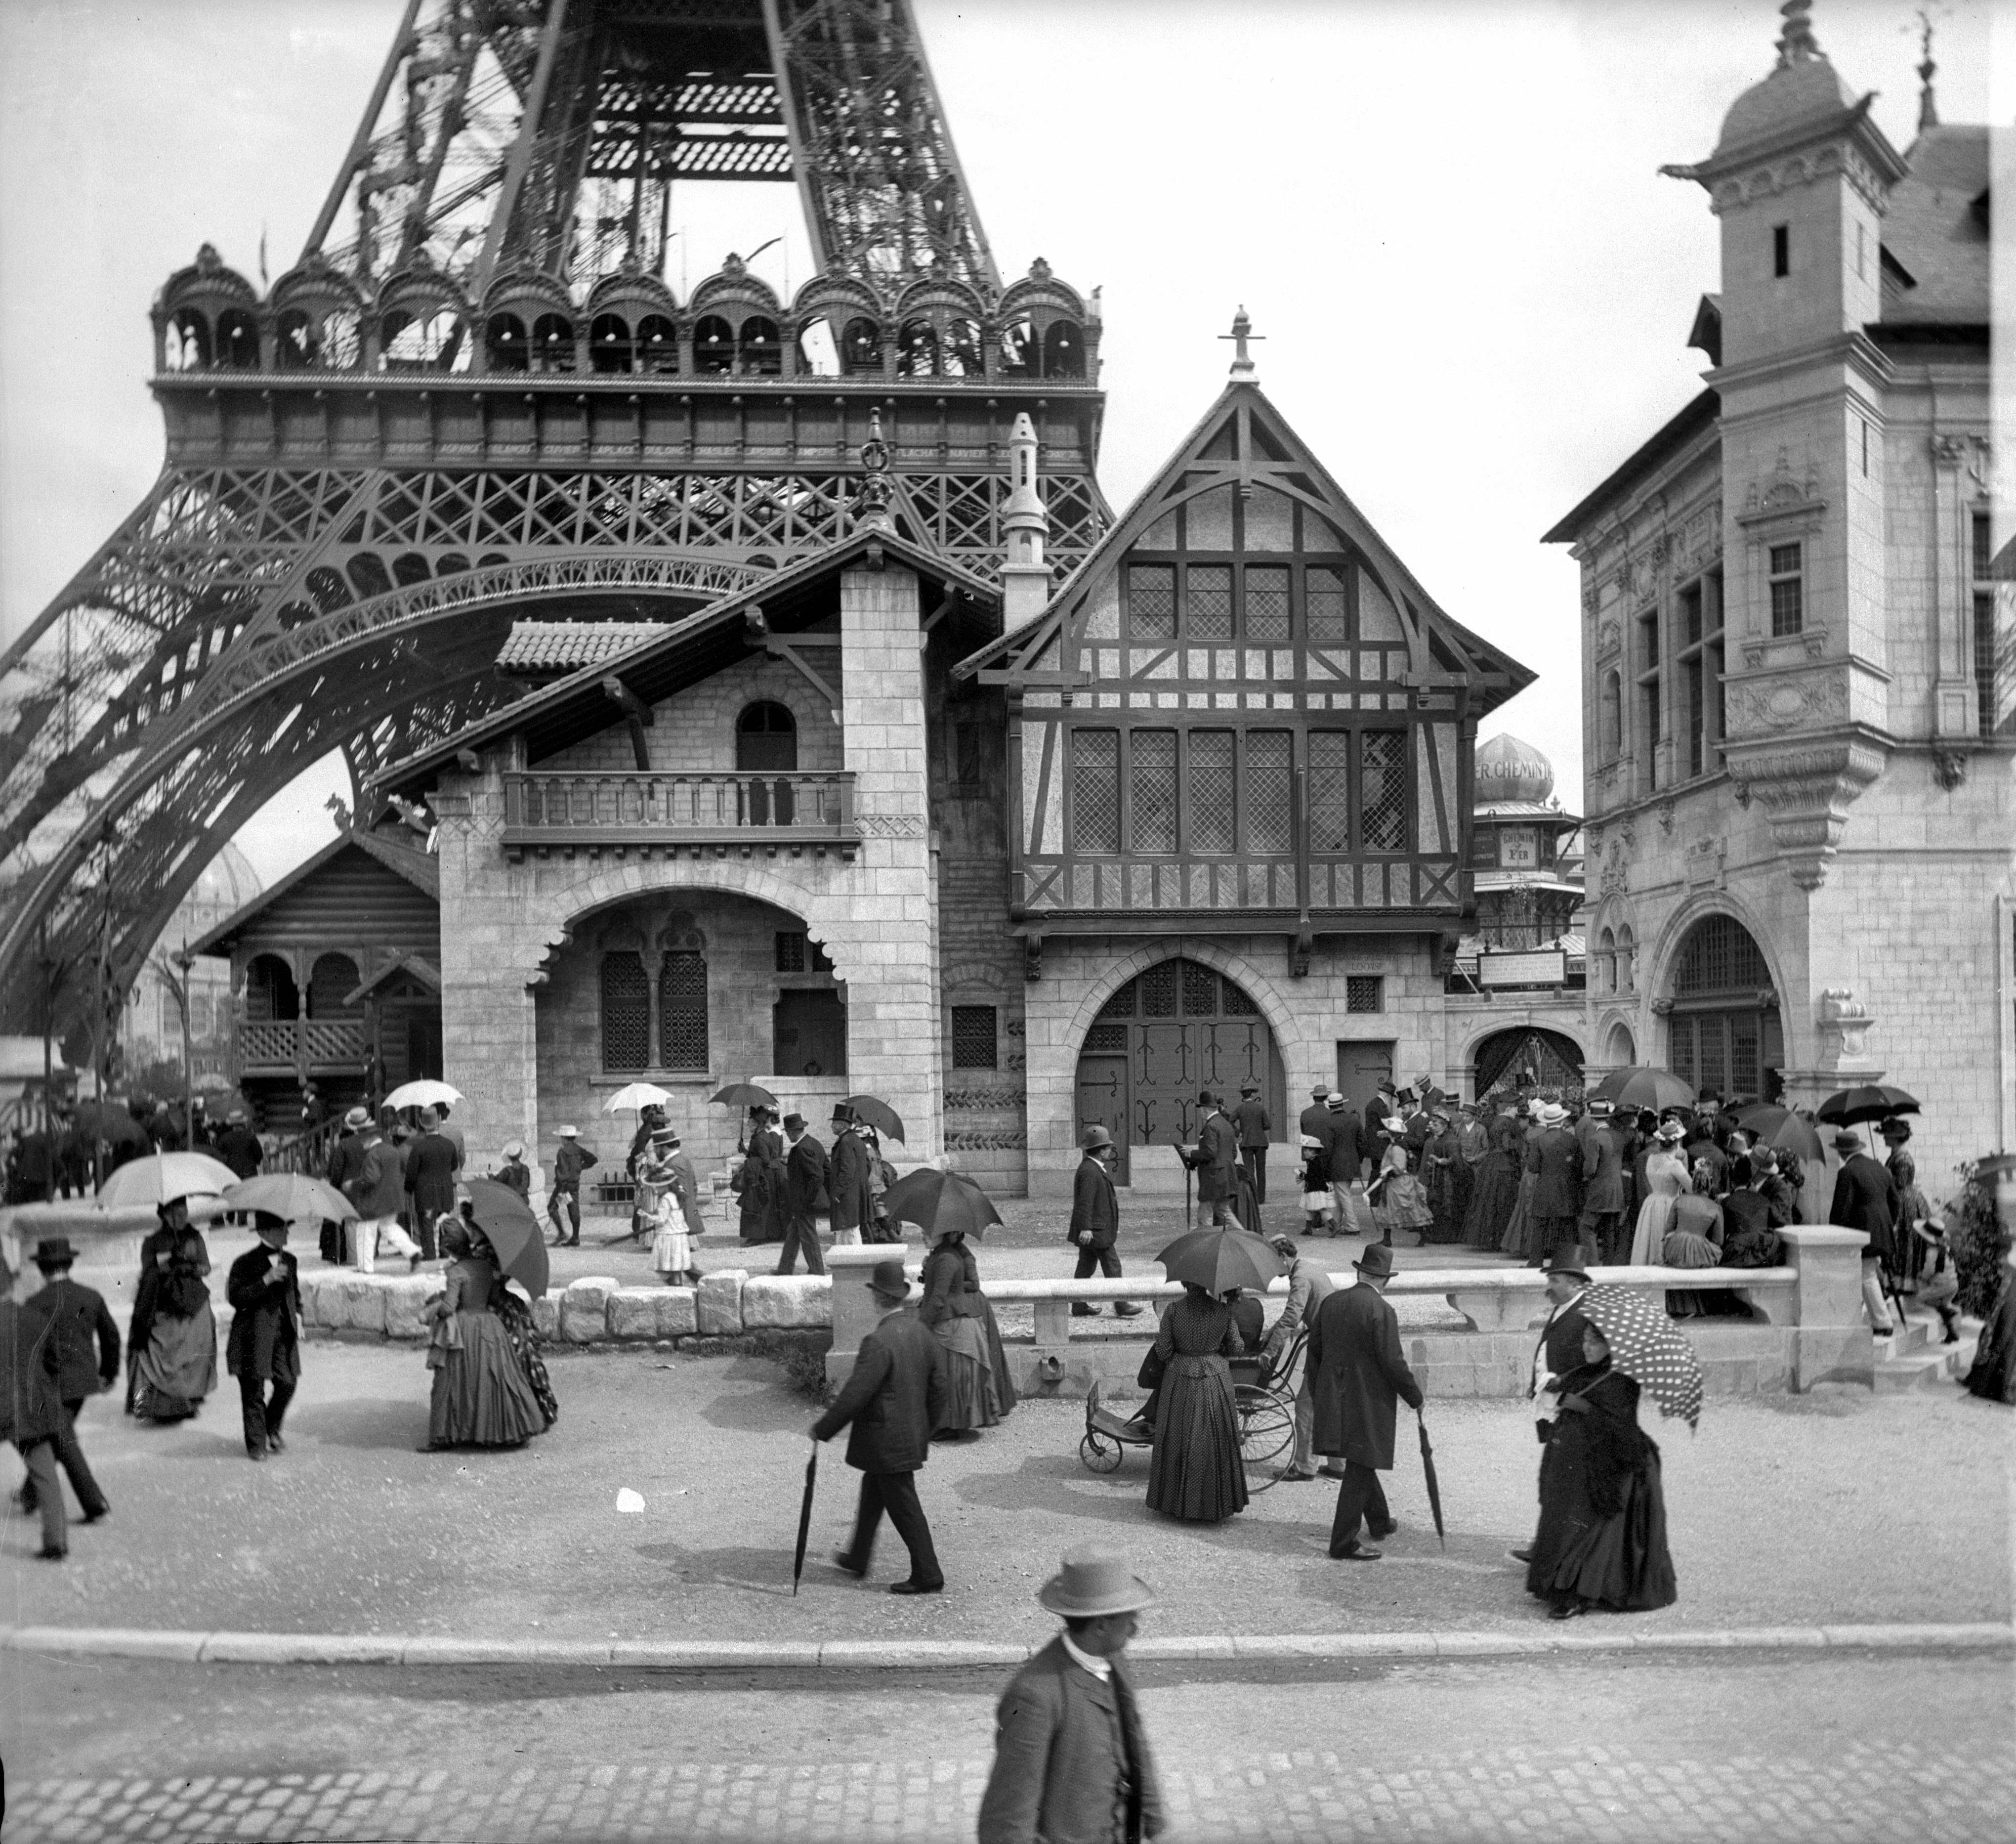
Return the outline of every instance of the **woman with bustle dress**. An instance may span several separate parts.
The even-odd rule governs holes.
[[[1661,1122],[1655,1134],[1655,1147],[1645,1161],[1647,1194],[1639,1209],[1629,1257],[1629,1266],[1661,1266],[1667,1235],[1672,1226],[1678,1199],[1691,1190],[1691,1179],[1687,1162],[1679,1150],[1685,1131],[1676,1120]]]
[[[1000,1422],[1013,1403],[1012,1388],[1004,1399],[988,1334],[991,1315],[979,1284],[977,1262],[960,1230],[937,1231],[923,1267],[917,1317],[946,1349],[946,1406],[936,1434],[943,1437],[977,1436],[978,1431]]]
[[[431,1306],[432,1330],[426,1363],[434,1374],[428,1439],[422,1451],[466,1445],[488,1447],[517,1446],[546,1428],[552,1421],[527,1378],[527,1367],[497,1311],[496,1297],[506,1291],[489,1244],[467,1222],[458,1218],[443,1221],[441,1245],[449,1258],[443,1295]]]
[[[193,1417],[217,1385],[217,1331],[206,1280],[212,1268],[204,1238],[187,1220],[185,1204],[179,1200],[157,1208],[162,1225],[142,1244],[143,1272],[130,1326],[130,1408],[140,1419],[168,1423]]]
[[[1217,1522],[1244,1509],[1248,1501],[1234,1388],[1228,1361],[1244,1350],[1229,1309],[1204,1288],[1186,1283],[1185,1293],[1165,1313],[1154,1349],[1163,1364],[1147,1501],[1150,1508],[1184,1522]]]
[[[1414,1232],[1420,1241],[1434,1221],[1420,1179],[1414,1175],[1403,1138],[1407,1123],[1395,1115],[1387,1119],[1384,1125],[1391,1138],[1381,1159],[1379,1169],[1367,1194],[1372,1202],[1373,1221],[1381,1231],[1381,1242],[1391,1245],[1395,1230]]]
[[[740,1240],[748,1245],[783,1241],[785,1234],[785,1176],[781,1142],[770,1123],[775,1111],[759,1105],[751,1107],[744,1158],[730,1179],[730,1188],[738,1198],[738,1226]]]

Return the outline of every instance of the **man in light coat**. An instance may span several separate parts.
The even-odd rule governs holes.
[[[1286,1235],[1273,1237],[1271,1245],[1287,1263],[1288,1299],[1267,1342],[1267,1354],[1276,1365],[1284,1360],[1298,1332],[1310,1324],[1321,1304],[1336,1291],[1334,1281],[1318,1262],[1301,1258],[1297,1244]],[[1316,1476],[1311,1468],[1314,1425],[1314,1400],[1312,1384],[1312,1368],[1305,1357],[1294,1405],[1294,1443],[1291,1464],[1280,1476],[1283,1482],[1308,1482]]]
[[[1397,1399],[1419,1410],[1424,1396],[1402,1352],[1395,1314],[1382,1293],[1392,1273],[1391,1251],[1375,1244],[1355,1263],[1358,1284],[1335,1292],[1317,1309],[1312,1327],[1306,1359],[1314,1374],[1315,1451],[1345,1462],[1328,1549],[1332,1559],[1376,1561],[1382,1552],[1358,1540],[1362,1521],[1376,1540],[1396,1529],[1377,1474],[1393,1466]]]
[[[1138,1627],[1139,1613],[1154,1603],[1151,1591],[1116,1554],[1088,1546],[1065,1553],[1060,1570],[1039,1593],[1039,1604],[1064,1619],[1064,1630],[1017,1672],[997,1706],[996,1754],[978,1817],[978,1844],[1130,1844],[1158,1835],[1165,1825],[1161,1799],[1134,1691],[1120,1661]]]
[[[373,1121],[361,1129],[362,1154],[359,1166],[343,1188],[359,1212],[359,1219],[352,1229],[352,1247],[359,1273],[374,1273],[377,1252],[382,1243],[409,1259],[409,1271],[418,1267],[420,1248],[400,1226],[398,1216],[405,1195],[404,1173],[398,1149],[386,1139],[381,1127]]]

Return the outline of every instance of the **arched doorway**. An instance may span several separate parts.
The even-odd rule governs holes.
[[[1582,1053],[1574,1041],[1560,1032],[1524,1026],[1496,1032],[1479,1041],[1474,1052],[1474,1093],[1479,1100],[1494,1093],[1542,1087],[1572,1088],[1583,1081]]]
[[[1136,1154],[1147,1147],[1193,1143],[1198,1123],[1197,1095],[1203,1086],[1219,1089],[1235,1105],[1242,1081],[1258,1081],[1271,1117],[1278,1124],[1287,1118],[1283,1064],[1271,1031],[1254,1000],[1236,981],[1196,961],[1174,956],[1151,967],[1117,990],[1102,1008],[1082,1046],[1077,1073],[1077,1131],[1079,1138],[1094,1123],[1107,1126],[1119,1149],[1116,1182],[1134,1183]],[[1155,1175],[1181,1183],[1181,1169],[1173,1153],[1162,1153],[1167,1169]]]
[[[1715,1089],[1725,1098],[1764,1096],[1767,1087],[1766,1071],[1780,1068],[1784,1057],[1780,1003],[1765,957],[1749,932],[1732,917],[1713,914],[1697,923],[1685,938],[1676,960],[1671,987],[1668,1060],[1669,1070],[1701,1090]]]

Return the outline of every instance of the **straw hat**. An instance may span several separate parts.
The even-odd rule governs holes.
[[[524,1151],[523,1142],[514,1140],[506,1143],[502,1148],[503,1154],[508,1158],[516,1159],[522,1157]]]
[[[1154,1604],[1154,1593],[1118,1553],[1090,1545],[1070,1550],[1062,1555],[1060,1571],[1045,1583],[1038,1596],[1040,1605],[1060,1616],[1089,1618],[1139,1611]]]
[[[579,1129],[571,1125],[560,1126],[557,1130],[557,1137],[566,1139],[578,1138]]]

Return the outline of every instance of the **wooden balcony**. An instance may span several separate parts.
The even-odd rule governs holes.
[[[542,772],[533,770],[506,773],[506,827],[502,843],[513,863],[529,849],[731,846],[747,850],[812,849],[851,857],[859,842],[854,815],[854,775],[845,772],[661,773],[642,771]]]
[[[294,1020],[239,1021],[236,1032],[237,1064],[241,1075],[361,1070],[367,1057],[364,1024],[361,1020],[297,1019]]]

